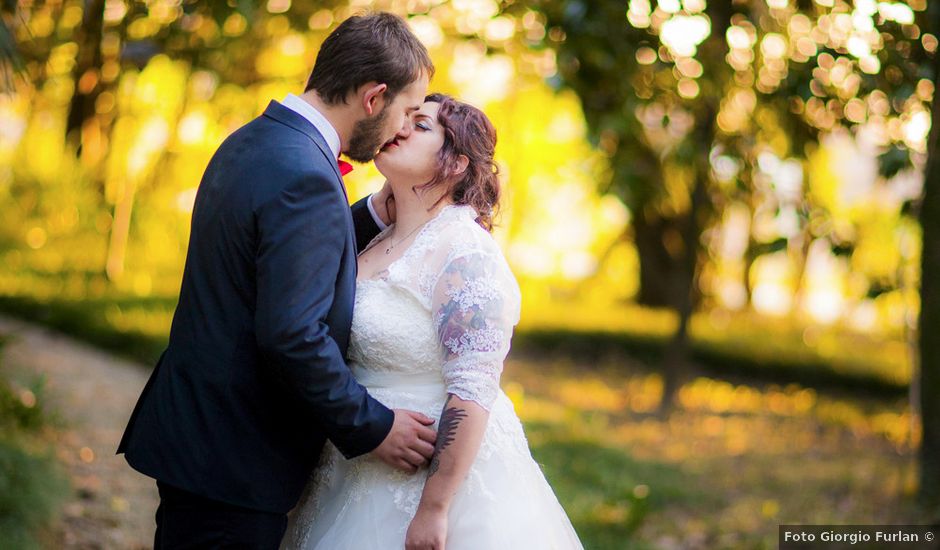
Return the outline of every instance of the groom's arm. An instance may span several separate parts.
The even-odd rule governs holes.
[[[369,207],[369,202],[373,196],[369,195],[358,201],[351,206],[351,211],[354,224],[357,250],[357,254],[362,252],[369,243],[382,229],[378,224]]]
[[[346,228],[344,206],[336,199],[336,192],[326,174],[305,173],[288,182],[274,195],[255,208],[259,240],[256,253],[257,287],[255,330],[258,348],[283,386],[311,413],[311,417],[345,456],[352,457],[369,452],[381,444],[392,428],[394,413],[374,399],[356,381],[345,363],[340,349],[331,336],[325,321],[334,299],[334,287],[339,271]]]
[[[393,221],[388,206],[391,196],[390,189],[387,182],[379,192],[369,195],[353,204],[351,208],[356,234],[357,253],[361,253],[376,235],[387,227]]]

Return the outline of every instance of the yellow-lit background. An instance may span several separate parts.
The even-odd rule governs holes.
[[[603,78],[635,81],[637,108],[621,113],[637,125],[632,139],[654,152],[663,178],[649,207],[668,217],[688,211],[694,170],[682,155],[703,105],[713,105],[718,146],[708,155],[712,215],[701,229],[696,309],[690,320],[692,368],[682,380],[671,416],[655,415],[663,390],[662,353],[678,323],[674,309],[638,304],[640,254],[636,245],[630,198],[610,185],[619,172],[610,134],[593,135],[582,100],[559,69],[559,47],[576,39],[548,21],[553,9],[584,11],[584,2],[445,0],[309,3],[269,0],[239,11],[237,3],[105,0],[99,60],[80,75],[84,1],[20,2],[6,21],[23,61],[0,100],[0,309],[56,327],[143,362],[152,361],[165,341],[179,287],[195,191],[210,157],[226,136],[261,113],[269,101],[302,91],[321,41],[344,17],[368,9],[385,9],[406,17],[438,68],[430,90],[450,93],[483,109],[496,125],[505,199],[495,233],[523,289],[523,317],[504,383],[526,423],[533,449],[589,547],[760,547],[774,543],[777,523],[914,523],[923,517],[912,502],[919,431],[905,393],[914,373],[911,349],[918,311],[920,227],[907,208],[921,195],[933,86],[929,74],[898,77],[895,90],[869,85],[865,79],[894,78],[887,49],[906,40],[932,54],[938,39],[917,26],[928,3],[816,0],[806,10],[787,0],[748,1],[754,21],[733,19],[722,40],[726,73],[715,73],[707,58],[713,26],[704,0],[615,2],[620,26],[652,37],[623,45],[636,63]],[[373,166],[362,166],[345,179],[353,201],[381,187],[383,179]],[[782,112],[770,103],[806,63],[814,63],[805,97],[794,92]],[[76,93],[94,93],[93,114],[67,136],[68,115]],[[902,147],[912,163],[885,177],[877,160],[890,144]],[[798,145],[781,112],[803,116],[814,133]],[[675,255],[689,244],[667,231],[662,244]]]

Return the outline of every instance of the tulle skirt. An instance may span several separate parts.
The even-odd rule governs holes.
[[[450,506],[446,550],[490,550],[527,548],[568,550],[582,548],[575,531],[538,465],[532,458],[520,423],[507,396],[501,391],[491,411],[481,448],[469,473]],[[313,550],[395,550],[404,548],[405,535],[419,503],[426,476],[426,468],[413,475],[397,471],[370,455],[347,460],[329,442],[298,506],[292,513],[282,548]],[[405,380],[356,373],[373,396],[392,408],[404,408],[421,412],[437,420],[447,394],[440,380]]]

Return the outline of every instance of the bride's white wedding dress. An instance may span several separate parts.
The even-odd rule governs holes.
[[[566,515],[530,452],[522,427],[511,402],[497,385],[513,328],[519,319],[519,289],[494,239],[474,222],[476,212],[469,206],[447,206],[420,230],[411,246],[377,278],[358,281],[348,358],[355,376],[373,396],[391,408],[411,409],[438,420],[448,393],[474,401],[491,412],[478,455],[449,509],[447,550],[548,549],[578,549],[582,547]],[[419,504],[427,472],[426,468],[411,476],[390,467],[369,454],[348,461],[328,442],[319,465],[292,515],[282,548],[313,550],[402,550],[407,530]],[[441,322],[445,319],[468,320],[464,323]]]

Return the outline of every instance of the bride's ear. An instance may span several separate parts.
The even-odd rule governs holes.
[[[462,175],[466,170],[469,164],[469,158],[465,155],[459,155],[456,162],[457,165],[455,170],[454,175]]]

